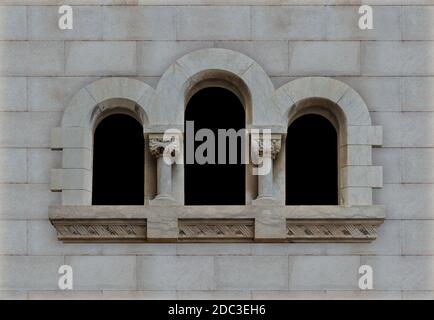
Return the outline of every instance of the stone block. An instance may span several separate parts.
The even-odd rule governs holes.
[[[328,76],[360,75],[360,66],[359,62],[360,48],[359,43],[354,41],[346,41],[342,42],[334,41],[295,41],[290,43],[290,51],[289,74],[293,76],[307,76],[311,75]]]
[[[377,6],[373,7],[374,23],[374,28],[370,30],[361,30],[358,25],[358,21],[361,15],[358,13],[359,6],[341,6],[327,6],[326,9],[327,13],[326,17],[327,25],[326,27],[328,40],[401,40],[401,7],[397,6]]]
[[[383,170],[383,179],[384,183],[401,183],[401,149],[397,148],[372,148],[373,156],[373,164],[376,165],[382,166]]]
[[[102,248],[100,244],[66,244],[58,240],[56,230],[48,220],[32,220],[28,222],[28,251],[30,255],[48,255],[52,256],[57,255],[101,255],[102,251]]]
[[[348,206],[363,206],[372,205],[372,189],[369,187],[345,187],[347,188],[343,188],[339,191],[341,192],[341,196],[343,199],[343,203]]]
[[[434,220],[403,220],[402,223],[402,250],[404,255],[433,255],[434,251]]]
[[[58,12],[60,6],[28,6],[28,12],[29,38],[33,40],[98,40],[102,39],[102,20],[101,7],[97,6],[73,6],[73,30],[61,30],[58,26],[58,21],[60,16]]]
[[[19,221],[3,220],[0,224],[0,233],[1,237],[0,242],[0,255],[23,255],[27,253],[27,221]]]
[[[132,290],[136,289],[136,256],[65,256],[65,263],[71,266],[74,272],[74,290]]]
[[[397,77],[339,77],[338,80],[342,81],[359,93],[367,105],[370,111],[401,111],[401,98],[404,93],[401,92],[401,79]]]
[[[27,149],[2,148],[0,151],[0,183],[27,183]]]
[[[326,36],[326,11],[323,7],[317,6],[256,6],[252,8],[252,19],[253,38],[256,40],[324,40]]]
[[[434,280],[432,277],[432,266],[434,262],[434,258],[431,256],[363,256],[360,259],[362,264],[366,264],[371,266],[373,270],[373,285],[375,290],[434,290]]]
[[[358,290],[358,269],[360,265],[360,258],[357,256],[302,256],[290,258],[291,262],[289,280],[289,290]]]
[[[184,55],[192,51],[207,48],[213,47],[213,41],[142,41],[137,43],[138,52],[137,56],[138,62],[138,74],[148,76],[161,76],[171,64]]]
[[[367,41],[361,43],[361,74],[369,76],[397,76],[401,75],[410,76],[415,76],[419,75],[428,76],[434,74],[434,64],[430,63],[434,60],[434,44],[430,42],[406,41],[401,42],[397,41],[377,41],[375,42]]]
[[[345,186],[352,187],[372,187],[376,188],[382,187],[383,183],[382,176],[382,167],[376,166],[347,166],[342,169],[343,178],[345,182]]]
[[[61,168],[62,164],[62,156],[61,152],[52,151],[48,148],[33,148],[28,150],[28,179],[29,183],[41,183],[48,184],[50,181],[50,170],[53,168]]]
[[[288,74],[288,57],[289,53],[288,49],[288,45],[286,41],[216,41],[215,46],[240,52],[247,55],[260,64],[262,68],[266,71],[268,75],[284,75]]]
[[[234,243],[177,243],[176,246],[176,254],[180,256],[212,256],[241,255],[252,255],[252,245],[245,243],[240,244]]]
[[[402,9],[402,40],[434,40],[434,35],[433,31],[434,25],[434,6],[403,6]]]
[[[63,152],[63,156],[62,165],[63,168],[76,169],[82,169],[91,170],[92,166],[92,160],[93,162],[92,154],[91,150],[86,148],[64,148],[62,152]]]
[[[91,130],[86,128],[74,127],[64,128],[66,127],[59,127],[51,129],[51,149],[76,148],[84,148],[91,149],[93,145],[93,136]]]
[[[374,203],[386,205],[387,209],[387,217],[391,219],[434,219],[434,203],[431,196],[434,194],[434,184],[406,184],[385,184],[382,189],[375,190],[374,195]]]
[[[214,290],[214,257],[204,256],[200,257],[190,256],[137,256],[137,282],[139,290]]]
[[[250,8],[246,6],[243,7],[239,6],[180,6],[177,12],[177,40],[251,40],[251,15]]]
[[[372,165],[372,147],[369,145],[347,145],[340,147],[340,153],[341,163],[347,165]]]
[[[401,147],[402,142],[401,135],[401,128],[402,112],[371,112],[371,116],[373,124],[380,125],[382,128],[382,143],[379,144],[384,148],[387,147]]]
[[[47,75],[52,76],[64,74],[64,47],[62,41],[2,41],[0,44],[0,52],[2,52],[2,63],[0,66],[0,75],[13,76],[40,76]]]
[[[401,127],[402,147],[434,147],[434,135],[432,134],[434,131],[434,112],[406,112],[402,113],[401,122]]]
[[[312,255],[324,255],[326,250],[325,244],[317,243],[269,243],[265,244],[252,244],[252,256],[275,256]]]
[[[85,190],[63,190],[61,194],[61,199],[62,205],[91,205],[92,203],[92,192]]]
[[[61,113],[55,112],[6,112],[0,114],[0,132],[2,133],[0,136],[0,146],[5,147],[19,147],[17,148],[27,147],[38,148],[49,147],[50,143],[50,132],[51,128],[58,126],[60,122]]]
[[[64,264],[64,258],[61,256],[14,256],[3,256],[0,262],[0,266],[2,271],[2,277],[0,277],[0,290],[56,290],[58,287],[58,268]]]
[[[64,111],[68,105],[73,95],[88,84],[97,79],[98,78],[80,77],[32,77],[28,79],[28,108],[32,111]]]
[[[434,92],[432,89],[434,86],[434,77],[406,77],[402,79],[402,93],[403,97],[402,108],[403,111],[434,111]]]
[[[216,289],[221,290],[283,290],[288,289],[288,258],[281,256],[264,256],[240,257],[234,256],[232,257],[216,257],[215,260]]]
[[[434,149],[430,148],[406,148],[402,150],[402,183],[434,183]]]
[[[27,7],[23,6],[0,6],[0,19],[1,23],[0,34],[0,40],[27,40]]]
[[[67,75],[80,76],[80,75],[89,76],[95,75],[100,76],[108,75],[112,76],[119,75],[136,75],[136,43],[132,41],[74,41],[65,43],[65,54],[66,58],[65,65],[65,72]]]
[[[0,94],[1,100],[0,107],[0,111],[27,111],[27,78],[23,77],[0,77]]]
[[[104,40],[176,40],[176,32],[175,19],[176,7],[168,6],[103,6],[103,36]]]
[[[0,184],[0,203],[2,204],[0,207],[0,219],[47,219],[48,215],[48,206],[53,205],[60,204],[60,195],[56,193],[51,193],[47,184]]]

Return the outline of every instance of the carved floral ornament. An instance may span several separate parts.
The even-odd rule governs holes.
[[[366,242],[376,239],[378,226],[385,220],[385,207],[372,204],[372,188],[382,188],[382,167],[373,166],[370,154],[362,158],[358,151],[362,147],[380,146],[382,141],[382,128],[372,124],[368,109],[360,95],[347,85],[339,81],[323,77],[309,77],[296,79],[276,89],[263,69],[252,59],[235,51],[214,48],[194,51],[176,61],[176,67],[171,67],[164,73],[155,89],[138,80],[112,77],[99,80],[80,90],[71,100],[63,115],[61,126],[52,130],[52,150],[62,151],[63,163],[61,168],[51,170],[51,190],[62,193],[62,204],[49,207],[49,217],[58,234],[58,239],[67,242],[235,242]],[[252,199],[244,206],[183,206],[183,165],[165,163],[162,158],[165,152],[174,157],[182,154],[182,132],[176,139],[164,137],[165,128],[184,128],[184,99],[196,82],[222,75],[225,80],[235,79],[234,84],[242,83],[248,90],[249,98],[246,107],[249,128],[272,128],[270,141],[251,134],[251,146],[258,156],[270,155],[272,162],[270,174],[254,176],[248,182]],[[285,153],[281,151],[290,116],[311,97],[329,102],[330,111],[337,107],[345,120],[342,124],[346,136],[339,148],[345,152],[345,163],[339,163],[341,204],[334,206],[286,206],[284,199],[285,182],[282,178],[282,166],[285,162]],[[148,145],[145,151],[154,157],[155,195],[143,206],[92,206],[92,167],[85,157],[76,157],[74,153],[84,154],[93,148],[93,131],[98,115],[120,105],[106,101],[128,101],[123,108],[142,122]]]

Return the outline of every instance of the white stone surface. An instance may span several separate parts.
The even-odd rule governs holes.
[[[406,148],[402,150],[402,183],[434,183],[434,150],[425,148]]]
[[[382,166],[383,170],[383,177],[384,183],[401,183],[401,173],[402,165],[401,167],[402,157],[401,148],[372,148],[372,154],[373,164],[376,165]]]
[[[407,77],[402,80],[403,85],[402,100],[402,107],[403,111],[434,111],[434,92],[432,89],[434,86],[434,78],[430,77]]]
[[[369,107],[369,111],[401,111],[401,102],[401,97],[405,95],[406,87],[405,85],[402,93],[401,87],[401,79],[397,77],[339,77],[337,79],[347,84],[357,92],[358,92]],[[406,81],[406,77],[402,81]],[[402,104],[405,105],[405,101]]]
[[[433,31],[434,23],[434,7],[430,6],[412,6],[408,7],[406,6],[402,8],[402,40],[434,40],[434,35]]]
[[[141,41],[137,43],[137,69],[139,75],[150,76],[161,76],[173,61],[192,51],[207,48],[213,47],[213,41]]]
[[[279,256],[255,257],[245,257],[235,256],[233,257],[216,257],[215,260],[216,289],[225,290],[263,290],[278,289],[283,290],[288,289],[288,258]]]
[[[23,77],[0,77],[0,111],[27,111],[27,78]]]
[[[0,233],[2,237],[0,243],[0,255],[25,255],[27,252],[27,221],[7,221],[1,221],[0,226]]]
[[[27,7],[23,6],[2,6],[0,9],[0,19],[1,23],[0,34],[0,40],[27,40]]]
[[[118,75],[136,75],[136,43],[132,41],[73,41],[65,43],[65,74],[73,76]]]
[[[360,265],[360,257],[356,256],[309,256],[301,257],[297,256],[290,259],[289,290],[358,290],[358,269]]]
[[[434,191],[434,184],[411,184],[408,183],[404,184],[385,184],[382,189],[379,189],[374,192],[374,203],[379,204],[387,204],[387,215],[389,218],[400,219],[434,219],[434,202],[432,198],[432,195]]]
[[[57,193],[51,193],[48,184],[0,184],[0,203],[2,204],[0,207],[0,219],[47,219],[48,209],[48,205],[60,204],[60,195]]]
[[[74,31],[60,31],[57,26],[59,0],[3,0],[0,9],[0,246],[0,299],[203,299],[269,299],[395,299],[434,298],[433,255],[434,188],[433,163],[434,59],[433,4],[431,0],[371,0],[374,11],[374,29],[362,31],[357,28],[359,2],[344,0],[224,0],[169,0],[163,4],[158,0],[71,0],[74,10]],[[62,204],[91,205],[91,191],[65,190],[52,194],[49,189],[50,168],[88,168],[91,163],[93,112],[99,113],[97,103],[120,96],[138,103],[156,130],[172,122],[183,128],[185,90],[197,80],[193,75],[207,73],[207,69],[220,69],[227,79],[244,81],[252,95],[252,119],[254,125],[280,124],[279,130],[285,133],[289,108],[296,102],[316,95],[338,103],[349,117],[349,165],[368,166],[371,150],[373,166],[383,166],[384,187],[370,191],[372,187],[351,187],[341,191],[351,199],[350,203],[367,204],[385,204],[387,220],[378,228],[378,238],[371,243],[189,244],[65,244],[57,240],[55,230],[48,221],[48,206]],[[76,287],[74,292],[60,292],[57,287],[57,268],[66,262],[74,265]],[[360,291],[357,286],[359,265],[367,263],[374,267],[374,291]],[[182,167],[174,168],[175,195],[182,200]],[[281,208],[279,212],[289,215],[318,214],[318,210]],[[324,214],[360,213],[350,208],[320,211]],[[354,184],[365,184],[374,177],[356,174]],[[213,47],[230,49],[241,53],[218,55]],[[279,177],[275,191],[284,194],[284,179]],[[283,174],[284,160],[280,158],[275,173]],[[337,82],[327,78],[298,78],[308,75],[336,77]],[[143,82],[157,88],[158,98]],[[75,154],[68,148],[84,148]],[[121,81],[117,76],[132,77]]]
[[[402,222],[402,231],[403,235],[402,242],[402,248],[403,254],[408,255],[433,255],[434,249],[434,221],[432,220],[425,221],[417,220],[407,220]]]
[[[251,13],[249,7],[226,6],[219,6],[211,7],[203,6],[195,7],[197,6],[187,7],[182,6],[177,9],[177,40],[245,40],[251,38]]]
[[[286,41],[215,41],[215,47],[219,47],[236,51],[245,54],[255,60],[262,66],[269,76],[278,75],[284,75],[288,73],[288,65],[289,63],[287,58],[289,53],[288,45]]]
[[[372,76],[415,76],[419,75],[428,76],[434,74],[434,64],[432,63],[434,56],[434,44],[431,42],[406,41],[400,42],[394,41],[376,42],[367,41],[361,43],[361,74]]]
[[[63,256],[3,256],[0,262],[0,267],[2,271],[2,277],[0,277],[0,290],[56,290],[58,287],[58,269],[64,262]]]
[[[0,183],[27,183],[27,149],[2,148],[0,151]]]
[[[63,74],[64,68],[64,46],[62,41],[17,41],[4,41],[0,42],[0,50],[2,59],[2,63],[0,66],[0,75],[13,76],[21,76],[25,75],[36,76],[40,76],[49,75],[54,76]]]
[[[100,40],[102,37],[102,20],[101,7],[95,6],[73,6],[73,30],[62,30],[58,27],[58,23],[60,15],[58,14],[59,6],[29,6],[28,9],[28,27],[29,39],[34,40]]]
[[[20,148],[25,147],[50,147],[50,132],[52,127],[59,126],[61,114],[57,112],[5,112],[0,114],[0,132],[2,133],[0,136],[0,147],[16,147]]]
[[[327,30],[327,40],[401,40],[401,7],[397,6],[377,6],[373,7],[373,14],[374,28],[370,30],[360,30],[358,23],[360,16],[358,11],[360,6],[328,6],[326,10],[327,12],[327,24],[325,30]]]
[[[97,80],[97,78],[81,77],[32,77],[28,79],[28,108],[32,111],[64,111],[70,100],[74,94],[91,82]]]
[[[103,12],[103,40],[175,40],[176,36],[176,30],[175,19],[176,7],[166,6],[145,7],[129,6],[104,6],[102,10]]]
[[[157,257],[137,256],[137,281],[138,289],[143,290],[214,290],[214,258],[206,256],[199,257],[197,256],[161,256]]]
[[[320,7],[310,6],[284,7],[274,6],[258,6],[252,8],[252,17],[253,39],[258,40],[324,40],[326,36],[326,19],[327,11]]]
[[[331,76],[358,75],[360,72],[360,49],[359,42],[353,41],[295,41],[290,43],[290,57],[289,74],[293,76]]]
[[[136,256],[65,256],[65,263],[71,266],[74,272],[74,290],[132,290],[136,289]]]
[[[401,123],[402,133],[401,131],[402,139],[402,147],[434,147],[434,135],[432,134],[434,131],[434,112],[406,112],[402,114]]]

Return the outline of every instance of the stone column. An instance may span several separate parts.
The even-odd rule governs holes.
[[[258,195],[254,202],[255,203],[271,201],[275,201],[274,192],[274,178],[273,173],[274,161],[280,151],[281,147],[281,134],[272,134],[270,144],[271,145],[267,146],[262,136],[258,137],[252,137],[252,146],[257,157],[270,157],[271,161],[271,165],[270,170],[266,173],[258,176]]]
[[[164,140],[163,135],[159,134],[151,134],[149,138],[149,145],[150,151],[153,156],[157,158],[157,194],[154,200],[150,202],[160,201],[167,201],[172,202],[174,201],[172,191],[172,164],[168,161],[171,159],[166,159],[164,158],[171,155],[173,156],[179,150],[179,146],[175,139],[169,140]]]

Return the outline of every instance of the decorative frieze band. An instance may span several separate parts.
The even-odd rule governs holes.
[[[383,222],[379,220],[359,220],[355,221],[341,220],[297,220],[287,219],[286,224],[286,237],[281,239],[274,239],[278,242],[369,242],[376,239],[378,226]],[[72,219],[68,220],[50,220],[58,232],[58,239],[65,242],[142,242],[153,241],[147,238],[147,225],[146,220],[136,219],[114,220],[103,220],[99,219],[87,220]],[[174,241],[187,242],[251,242],[258,241],[255,237],[255,219],[178,219],[178,239]]]
[[[145,241],[147,237],[146,233],[146,220],[134,220],[130,219],[126,220],[101,220],[97,219],[93,220],[50,220],[56,229],[58,234],[58,239],[67,242],[133,242],[141,242]]]
[[[286,229],[288,240],[296,242],[319,242],[323,241],[328,242],[368,242],[377,239],[377,228],[383,222],[380,220],[356,220],[352,221],[344,220],[289,220],[288,218]]]
[[[236,220],[232,219],[210,220],[204,220],[202,219],[194,220],[187,219],[178,221],[179,233],[179,240],[189,240],[193,241],[202,240],[238,240],[236,241],[245,240],[254,240],[254,219],[240,219]]]

